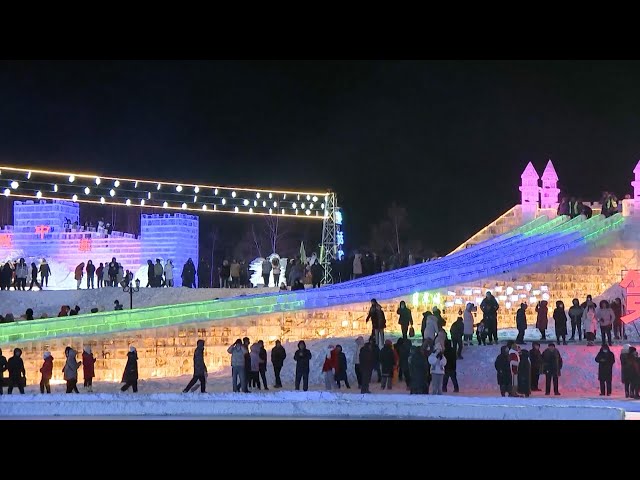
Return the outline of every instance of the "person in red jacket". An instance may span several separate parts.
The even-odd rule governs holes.
[[[83,261],[75,268],[74,277],[77,282],[77,289],[80,290],[81,288],[81,282],[83,277],[85,265]]]
[[[336,366],[337,357],[337,353],[335,350],[334,345],[329,345],[326,354],[324,362],[322,369],[324,376],[325,382],[325,386],[326,390],[332,390],[332,386],[334,379],[334,373]]]
[[[45,388],[47,394],[51,394],[50,383],[50,379],[52,378],[53,364],[54,359],[49,351],[45,351],[43,357],[44,361],[43,365],[40,370],[42,376],[40,384],[40,388],[41,394],[45,394]]]
[[[83,350],[82,359],[83,370],[84,376],[84,386],[88,392],[93,392],[92,387],[92,378],[95,376],[94,367],[96,360],[92,353],[90,346],[85,346]]]

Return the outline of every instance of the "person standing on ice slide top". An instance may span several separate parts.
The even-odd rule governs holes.
[[[487,330],[489,345],[493,342],[497,344],[498,340],[497,333],[497,313],[499,306],[497,301],[490,291],[487,291],[486,296],[481,303],[480,307],[483,313],[483,316]]]
[[[370,308],[367,316],[365,322],[366,324],[370,319],[372,323],[372,335],[376,340],[377,345],[384,345],[384,330],[386,326],[386,321],[384,313],[381,306],[376,300],[377,299],[372,299]]]
[[[51,271],[49,266],[45,259],[43,258],[42,262],[40,265],[39,270],[41,278],[41,287],[47,286],[48,288],[48,278],[51,274]]]

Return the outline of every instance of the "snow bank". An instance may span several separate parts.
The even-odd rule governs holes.
[[[102,289],[76,290],[74,282],[72,290],[14,291],[0,291],[0,314],[11,313],[17,318],[25,313],[27,308],[32,308],[34,312],[34,318],[40,318],[43,314],[49,317],[56,316],[60,310],[61,305],[81,306],[80,314],[89,313],[92,308],[97,308],[101,311],[109,311],[114,309],[114,300],[118,299],[127,309],[129,305],[129,293],[124,293],[120,287],[107,287]],[[175,288],[141,288],[133,297],[134,308],[149,307],[163,305],[171,305],[244,295],[251,295],[278,290],[274,288],[231,289],[192,289],[184,287]],[[50,286],[54,277],[50,277]],[[146,281],[141,285],[146,285]]]
[[[441,396],[412,396],[404,394],[391,397],[382,395],[340,394],[324,392],[279,392],[268,395],[251,395],[235,393],[217,394],[143,394],[45,395],[3,396],[0,400],[0,417],[87,416],[194,416],[239,417],[333,418],[478,419],[521,420],[529,419],[544,420],[623,420],[625,416],[623,408],[589,405],[587,401],[579,405],[568,405],[547,401],[534,403],[520,399],[483,399]]]

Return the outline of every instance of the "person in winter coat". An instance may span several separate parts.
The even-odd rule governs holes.
[[[123,374],[122,381],[126,384],[121,387],[121,392],[127,391],[130,386],[132,387],[134,393],[137,393],[138,389],[137,383],[138,377],[138,358],[136,349],[134,346],[130,346],[129,352],[127,354],[127,362]]]
[[[233,392],[239,392],[241,387],[244,393],[248,393],[247,379],[245,369],[245,356],[246,350],[242,343],[241,339],[237,339],[226,351],[231,355],[232,376]]]
[[[254,388],[258,388],[258,390],[261,390],[260,378],[259,374],[260,364],[260,346],[258,343],[254,343],[249,349],[250,355],[250,365],[251,371],[250,375],[251,387]]]
[[[71,392],[79,393],[77,386],[77,374],[78,370],[82,364],[82,361],[78,362],[76,359],[77,352],[71,347],[66,347],[65,350],[66,361],[64,366],[62,370],[64,379],[67,383],[66,388],[66,393],[73,393]]]
[[[324,269],[320,264],[317,259],[316,259],[310,269],[311,270],[312,282],[313,288],[320,288],[322,280],[324,273]]]
[[[587,342],[587,346],[593,346],[595,341],[596,335],[597,324],[596,307],[594,303],[589,303],[585,306],[582,317],[582,321]]]
[[[598,363],[598,378],[600,385],[600,396],[605,396],[605,384],[606,386],[606,395],[610,397],[612,389],[612,372],[615,361],[615,357],[607,345],[603,345],[594,360]]]
[[[376,343],[380,345],[384,344],[384,330],[386,327],[386,321],[384,313],[381,307],[375,299],[371,299],[371,306],[365,321],[366,324],[371,319],[372,327],[372,336],[376,339]]]
[[[479,346],[481,345],[486,347],[486,343],[487,333],[484,320],[481,320],[477,325],[473,325],[476,327],[476,338]]]
[[[532,343],[532,348],[529,354],[531,367],[531,391],[540,391],[539,384],[539,377],[542,371],[542,354],[540,351],[540,345],[537,341]]]
[[[260,340],[257,342],[260,348],[258,354],[259,352],[259,361],[258,370],[265,390],[269,390],[267,384],[266,376],[267,366],[267,359],[268,357],[266,349],[265,349],[263,340]]]
[[[109,286],[111,286],[111,282],[110,278],[109,273],[108,263],[105,263],[105,266],[103,270],[103,276],[102,274],[103,280],[103,285],[104,287]]]
[[[629,344],[625,344],[621,350],[620,357],[619,357],[621,368],[621,380],[624,386],[625,394],[625,398],[630,398],[630,388],[632,384],[633,373],[632,360],[630,352],[631,347]]]
[[[84,272],[85,265],[83,261],[75,268],[74,277],[77,282],[77,289],[80,290],[81,288],[81,284]]]
[[[450,329],[451,343],[453,348],[456,352],[457,359],[463,359],[462,355],[464,330],[464,323],[462,315],[463,313],[461,309],[458,313],[459,315],[456,320],[452,325]]]
[[[204,359],[204,348],[205,342],[203,339],[199,339],[193,356],[194,373],[192,378],[182,392],[187,394],[193,386],[199,381],[200,385],[201,393],[205,393],[206,391],[207,368]]]
[[[613,345],[611,335],[613,323],[615,316],[610,306],[609,302],[605,300],[601,300],[599,304],[599,308],[596,309],[596,318],[598,319],[598,323],[600,327],[603,346],[608,339],[609,346]]]
[[[100,263],[98,267],[95,271],[95,273],[97,280],[97,288],[99,289],[104,287],[103,283],[104,267],[103,263]]]
[[[371,381],[372,373],[374,366],[374,351],[378,348],[370,341],[364,344],[360,350],[359,357],[361,377],[361,394],[371,393],[369,387]]]
[[[154,282],[155,287],[162,287],[163,285],[163,279],[164,269],[161,263],[160,259],[156,259],[156,263],[155,263],[153,268]]]
[[[248,385],[252,383],[252,366],[250,350],[251,348],[250,339],[247,337],[243,337],[242,341],[245,351],[244,356],[245,374],[246,380]]]
[[[561,374],[561,370],[563,365],[562,358],[554,343],[550,343],[543,353],[542,355],[543,367],[543,372],[546,377],[545,395],[550,395],[551,382],[553,381],[554,391],[554,395],[560,395],[558,387],[558,378]]]
[[[94,278],[96,270],[95,266],[92,262],[92,260],[88,260],[86,267],[87,279],[87,289],[91,288],[92,290],[94,287]]]
[[[148,279],[147,284],[145,288],[154,287],[155,287],[154,265],[153,264],[152,260],[148,259],[147,262],[147,275]]]
[[[472,303],[468,302],[466,305],[465,309],[463,313],[464,333],[464,346],[473,346],[472,341],[474,330],[474,317],[473,312],[477,311],[477,307]]]
[[[0,395],[4,394],[3,393],[4,379],[4,373],[7,369],[8,368],[7,363],[6,356],[5,358],[2,354],[2,349],[0,349]]]
[[[456,369],[457,363],[457,355],[456,350],[451,341],[446,340],[445,345],[444,356],[446,360],[446,365],[444,371],[442,390],[443,394],[447,392],[448,382],[450,378],[452,380],[454,391],[453,389],[454,394],[459,392],[459,385],[458,385]]]
[[[329,345],[325,353],[325,358],[323,363],[322,370],[323,375],[325,384],[325,389],[331,391],[335,375],[336,358],[336,354],[334,345]]]
[[[509,364],[511,379],[511,392],[512,396],[518,396],[517,392],[518,378],[518,371],[520,360],[520,358],[517,345],[513,341],[509,341],[507,345],[509,356]]]
[[[354,257],[353,264],[353,279],[357,279],[361,277],[362,277],[363,272],[362,263],[362,256],[360,253],[356,253]]]
[[[22,351],[20,348],[15,348],[13,357],[9,358],[7,362],[8,378],[8,394],[12,394],[13,388],[17,387],[22,395],[24,392],[24,388],[26,384],[26,374],[23,361],[21,357]]]
[[[399,316],[398,324],[401,326],[402,338],[406,340],[407,338],[407,333],[409,329],[409,326],[413,326],[413,321],[412,317],[411,310],[406,307],[405,301],[401,301],[397,313]]]
[[[543,300],[537,304],[535,310],[537,313],[536,328],[540,331],[541,335],[541,340],[546,340],[546,330],[548,326],[548,302],[545,300]]]
[[[526,310],[528,307],[526,303],[521,303],[520,307],[516,314],[516,325],[518,332],[517,338],[516,338],[515,342],[520,345],[527,344],[524,341],[524,337],[527,327]]]
[[[440,318],[438,320],[438,330],[435,337],[434,342],[434,347],[440,351],[444,353],[445,344],[447,337],[446,331],[444,329],[444,319]]]
[[[336,345],[335,349],[336,353],[336,363],[335,376],[334,378],[337,384],[338,388],[341,388],[341,381],[344,381],[346,388],[350,390],[350,386],[348,380],[347,360],[346,356],[342,350],[341,345]]]
[[[622,321],[623,311],[623,307],[621,298],[617,298],[612,301],[610,306],[614,314],[613,329],[614,339],[618,340],[622,338],[626,340],[627,339],[624,322]]]
[[[436,348],[428,358],[429,363],[431,366],[431,389],[431,395],[441,395],[443,383],[444,371],[447,361],[444,356],[443,351],[436,347]]]
[[[276,286],[280,285],[280,277],[281,271],[280,262],[278,258],[274,257],[272,260],[272,270],[274,281],[274,286]],[[240,280],[243,287],[245,286],[246,282],[246,280],[244,285],[242,282],[242,265],[240,265]]]
[[[276,340],[273,348],[271,352],[271,359],[272,365],[274,370],[275,382],[274,388],[282,388],[282,384],[280,376],[284,361],[286,358],[286,352],[284,348],[281,344],[280,340]]]
[[[309,364],[313,354],[306,348],[306,343],[303,341],[298,341],[298,349],[294,355],[294,361],[296,362],[295,385],[295,390],[300,390],[300,382],[302,379],[303,385],[303,391],[308,391],[308,382],[310,369]]]
[[[174,286],[173,279],[173,264],[171,259],[169,259],[165,265],[164,267],[165,283],[167,287],[172,287]]]
[[[365,342],[363,337],[359,336],[355,341],[356,347],[354,351],[353,359],[354,369],[356,376],[358,384],[358,388],[361,388],[362,384],[361,370],[360,365],[360,349],[364,346]]]
[[[269,258],[264,258],[262,265],[261,271],[263,280],[263,286],[265,287],[269,287],[270,281],[270,276],[272,268],[271,262],[267,259]]]
[[[503,397],[507,394],[511,397],[511,374],[509,362],[508,346],[502,346],[499,354],[496,358],[494,364],[497,374],[497,382],[499,386],[501,395]]]
[[[556,307],[554,310],[553,315],[555,326],[555,334],[559,344],[562,340],[563,345],[567,345],[566,339],[567,331],[567,324],[566,326],[567,318],[563,301],[556,301]]]
[[[409,366],[409,360],[411,352],[411,346],[412,348],[411,340],[407,339],[399,338],[396,343],[395,347],[398,357],[398,380],[402,382],[403,376],[408,390],[411,384],[411,376]]]
[[[431,312],[428,311],[423,314],[423,318],[422,335],[423,339],[430,338],[428,339],[434,340],[437,334],[438,330],[438,317]]]
[[[192,259],[190,257],[185,264],[182,271],[181,277],[183,286],[189,288],[195,288],[195,279],[196,271],[195,266]],[[227,279],[228,282],[228,276]]]
[[[568,314],[570,319],[571,325],[571,335],[570,340],[574,341],[575,337],[576,329],[580,342],[582,339],[582,317],[585,310],[580,306],[578,298],[574,298],[572,301],[572,305],[569,309]]]
[[[491,345],[498,342],[497,333],[497,313],[499,306],[497,301],[490,291],[487,291],[486,296],[481,302],[480,307],[483,313],[483,317],[487,331],[489,344]]]
[[[39,270],[41,279],[40,284],[41,284],[41,288],[45,286],[45,284],[48,288],[48,278],[51,274],[51,271],[49,266],[45,259],[43,258],[42,262],[40,265]]]
[[[15,269],[15,274],[16,282],[15,280],[16,290],[20,290],[20,289],[24,291],[26,288],[26,281],[28,274],[28,267],[25,262],[24,258],[20,258],[20,259]]]
[[[44,362],[40,370],[41,374],[40,389],[41,394],[45,394],[45,388],[47,394],[51,394],[50,381],[52,377],[53,367],[53,362],[54,358],[49,351],[45,351],[43,357]]]
[[[382,377],[382,389],[388,388],[390,391],[392,388],[392,381],[394,369],[396,366],[396,359],[391,340],[386,340],[384,345],[380,352],[380,361]]]
[[[520,350],[520,359],[518,367],[517,382],[517,394],[523,395],[527,398],[531,395],[531,364],[529,358],[529,351],[525,349]]]
[[[428,362],[423,349],[420,347],[412,346],[409,359],[410,381],[410,394],[428,394]]]
[[[83,370],[84,378],[84,386],[89,392],[93,392],[92,387],[92,380],[95,375],[94,367],[96,360],[92,353],[90,345],[83,348],[82,361]]]
[[[380,383],[382,382],[380,363],[379,355],[380,351],[380,348],[377,343],[375,337],[371,336],[369,339],[369,343],[371,344],[372,348],[373,361],[372,374],[374,370],[377,375],[377,382]]]
[[[34,261],[31,264],[31,280],[29,290],[30,291],[32,290],[34,283],[41,291],[42,289],[42,285],[38,283],[37,279],[38,273],[38,269]]]

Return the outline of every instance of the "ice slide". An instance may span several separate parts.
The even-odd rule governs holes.
[[[90,335],[107,335],[111,333],[163,327],[174,325],[306,309],[323,308],[345,304],[365,302],[373,298],[384,300],[469,282],[512,271],[596,241],[608,233],[624,226],[624,218],[618,214],[607,219],[599,215],[587,220],[581,216],[576,218],[560,217],[550,220],[543,216],[509,232],[437,260],[321,288],[295,292],[273,293],[192,303],[42,320],[26,321],[0,325],[0,346],[13,342],[43,340],[48,338]]]

